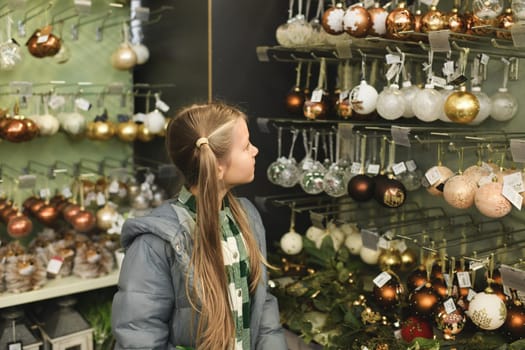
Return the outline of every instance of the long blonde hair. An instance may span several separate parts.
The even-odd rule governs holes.
[[[193,105],[180,111],[168,125],[166,137],[166,148],[172,161],[185,177],[186,187],[197,187],[196,206],[196,227],[193,237],[193,248],[189,265],[194,270],[194,281],[191,287],[186,277],[186,289],[190,302],[199,315],[196,339],[198,349],[231,349],[235,342],[235,326],[231,310],[228,289],[228,282],[223,260],[219,219],[220,204],[219,197],[220,183],[218,177],[218,162],[228,160],[232,142],[232,134],[235,123],[240,118],[246,119],[245,114],[233,107],[218,102],[200,105]],[[233,216],[243,236],[249,257],[250,269],[250,292],[253,293],[262,276],[261,264],[266,262],[251,231],[246,214],[239,203],[229,191],[227,195]],[[208,144],[196,147],[196,141],[203,137],[208,138]]]

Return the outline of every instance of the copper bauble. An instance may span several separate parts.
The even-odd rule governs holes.
[[[116,133],[117,137],[122,141],[127,142],[132,142],[136,139],[138,131],[138,126],[135,122],[131,121],[125,121],[127,122],[122,122],[117,124]]]
[[[472,22],[470,30],[471,30],[472,34],[482,36],[491,36],[493,32],[492,27],[497,27],[497,23],[495,18],[493,19],[491,18],[483,19],[475,15],[472,15]]]
[[[410,37],[410,33],[401,33],[404,32],[413,30],[414,18],[410,11],[406,8],[405,8],[403,3],[401,3],[398,8],[395,9],[390,12],[387,17],[386,22],[387,37],[394,39],[406,39]]]
[[[12,204],[9,204],[0,210],[0,219],[5,223],[7,223],[9,218],[18,212],[17,209],[12,206]]]
[[[456,123],[463,124],[467,124],[473,121],[478,114],[480,109],[480,105],[478,100],[476,96],[471,93],[466,91],[463,86],[462,89],[458,91],[456,91],[449,95],[445,102],[444,107],[444,111],[447,117],[452,121]]]
[[[403,184],[399,181],[390,177],[385,180],[375,184],[374,196],[377,201],[383,206],[389,208],[397,208],[403,205],[406,199],[406,190]]]
[[[10,236],[14,238],[19,238],[24,237],[30,234],[33,228],[32,221],[25,215],[18,213],[9,219],[7,226],[7,231]]]
[[[27,140],[29,130],[26,124],[21,119],[15,118],[10,118],[10,121],[4,129],[4,138],[9,141],[17,143],[22,142]]]
[[[374,36],[384,36],[386,33],[386,19],[388,15],[388,11],[385,8],[381,7],[379,2],[375,2],[374,7],[368,10],[370,17],[370,22],[371,24],[368,31],[368,34]]]
[[[359,174],[352,177],[349,182],[347,187],[349,196],[356,201],[361,202],[369,200],[373,197],[374,193],[374,181],[368,176],[363,174]]]
[[[439,301],[439,297],[433,289],[431,283],[427,282],[424,286],[412,292],[409,297],[409,305],[411,310],[415,315],[423,317],[428,317],[432,316],[434,309]]]
[[[467,29],[467,22],[465,17],[461,14],[459,12],[457,8],[453,8],[450,13],[449,12],[446,16],[446,26],[451,32],[456,33],[465,33]]]
[[[337,102],[335,107],[336,113],[340,118],[347,119],[351,117],[352,115],[352,110],[349,99],[345,99],[345,100]]]
[[[38,210],[39,211],[35,214],[39,221],[41,221],[44,225],[48,226],[52,226],[56,221],[60,213],[54,205],[49,204],[45,204]]]
[[[503,185],[502,183],[494,182],[483,185],[476,190],[474,201],[476,208],[484,215],[491,218],[500,218],[509,214],[512,209],[512,204],[502,195]]]
[[[343,19],[343,26],[345,31],[350,35],[354,37],[363,37],[367,35],[371,22],[370,16],[367,10],[362,6],[358,5],[354,5],[346,9]]]
[[[421,19],[421,30],[423,33],[427,33],[431,31],[435,31],[442,30],[445,26],[445,17],[435,6],[431,6],[431,7],[427,13],[425,13]]]
[[[95,215],[91,212],[87,210],[81,208],[81,210],[70,220],[71,224],[75,230],[82,233],[86,233],[92,230],[96,225],[96,219]]]
[[[456,335],[460,333],[464,328],[467,321],[467,318],[465,313],[461,307],[457,306],[453,312],[447,312],[445,308],[443,303],[439,303],[436,308],[435,313],[435,321],[437,326],[443,333],[443,337],[448,340],[454,340]]]
[[[34,215],[45,205],[45,201],[46,200],[39,198],[34,201],[33,201],[29,207],[29,211]]]
[[[97,227],[102,230],[107,230],[111,228],[115,219],[115,217],[117,213],[115,209],[108,205],[106,205],[100,209],[96,212],[96,219]]]
[[[385,271],[389,270],[398,271],[401,266],[401,258],[400,254],[398,250],[393,248],[382,250],[379,256],[378,260],[378,264],[381,270]]]
[[[344,33],[343,22],[344,11],[343,7],[341,3],[337,3],[336,6],[331,7],[324,12],[321,21],[322,26],[325,31],[330,34],[335,35],[339,35]]]
[[[400,282],[396,277],[392,276],[393,277],[389,280],[381,287],[374,285],[373,289],[373,293],[374,299],[379,306],[383,309],[391,309],[396,307],[400,302],[403,296],[404,292],[403,286]]]
[[[29,140],[35,137],[39,134],[39,128],[38,126],[32,119],[28,118],[23,118],[22,121],[26,125],[28,133],[28,140]]]
[[[30,196],[23,201],[22,206],[25,210],[30,210],[31,206],[37,201],[40,199],[34,196]],[[2,209],[0,205],[0,210]]]
[[[303,105],[305,101],[305,96],[301,88],[295,85],[291,90],[286,96],[285,103],[285,107],[288,113],[296,115],[302,114],[303,109]]]
[[[503,13],[496,18],[498,28],[505,29],[503,30],[505,31],[501,30],[496,31],[496,37],[500,39],[508,40],[512,40],[512,36],[510,30],[514,23],[514,16],[511,8],[507,8],[504,13]]]
[[[321,119],[325,117],[327,112],[328,107],[324,99],[323,99],[319,102],[314,102],[309,99],[308,99],[304,101],[303,110],[303,115],[308,119],[314,120],[317,119]]]
[[[72,203],[70,203],[63,209],[62,214],[65,220],[69,222],[80,212],[80,206],[76,204]]]
[[[38,58],[54,56],[60,51],[61,45],[61,39],[51,33],[52,27],[50,26],[46,26],[41,29],[37,29],[33,34],[28,40],[26,44],[31,55]]]
[[[521,339],[525,338],[525,308],[522,302],[518,300],[512,300],[507,306],[507,315],[504,326],[505,331],[506,335],[514,339]]]
[[[144,124],[140,124],[138,125],[137,134],[137,140],[141,141],[142,142],[148,142],[154,139],[155,137],[155,135],[146,128]]]

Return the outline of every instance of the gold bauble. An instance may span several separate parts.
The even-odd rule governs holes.
[[[386,271],[387,270],[392,270],[396,271],[400,268],[402,263],[401,256],[398,250],[391,247],[390,249],[382,251],[378,259],[378,264],[382,270]]]
[[[148,130],[143,123],[138,125],[137,135],[137,139],[140,141],[144,142],[148,142],[154,139],[155,135]]]
[[[417,261],[417,256],[416,254],[413,250],[409,249],[405,249],[401,254],[401,271],[408,271],[412,269]]]
[[[119,139],[126,142],[131,142],[135,140],[137,136],[138,130],[138,126],[135,122],[131,121],[125,121],[127,122],[122,122],[117,124],[117,128],[116,133]]]
[[[450,13],[449,12],[446,16],[446,26],[451,32],[458,33],[465,33],[467,28],[467,21],[464,15],[460,14],[457,8],[453,8]]]
[[[115,217],[117,213],[115,209],[108,205],[106,205],[100,209],[96,212],[96,223],[98,228],[102,230],[107,230],[111,228],[114,221],[115,221]]]
[[[427,33],[431,31],[435,31],[442,30],[445,26],[445,16],[438,10],[433,5],[428,12],[421,18],[421,32]]]
[[[479,102],[476,96],[462,88],[460,91],[456,91],[449,95],[445,102],[444,109],[445,113],[450,120],[456,123],[465,124],[472,122],[479,112],[480,108]]]

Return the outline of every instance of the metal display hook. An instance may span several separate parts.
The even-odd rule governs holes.
[[[76,23],[71,25],[71,32],[72,40],[78,40],[79,32],[79,28],[83,26],[97,21],[102,20],[102,26],[109,17],[113,13],[112,9],[107,10],[102,16],[98,16],[94,18],[88,19],[90,20],[81,21],[81,16],[78,16],[78,19]]]

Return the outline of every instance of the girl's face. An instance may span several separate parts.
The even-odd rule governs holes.
[[[238,118],[234,126],[232,134],[232,145],[228,159],[219,164],[219,176],[223,181],[225,187],[229,189],[237,185],[246,184],[254,180],[255,158],[258,153],[258,148],[250,143],[248,127],[246,121],[242,118]]]

